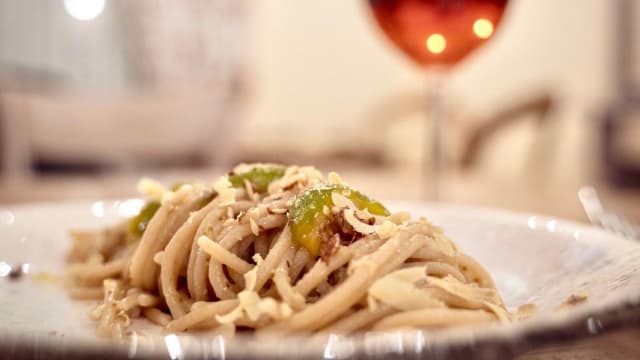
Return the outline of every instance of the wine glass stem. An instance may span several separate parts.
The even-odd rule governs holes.
[[[426,91],[425,146],[423,171],[423,175],[425,198],[432,201],[437,201],[441,200],[442,192],[442,175],[444,164],[443,134],[444,130],[444,122],[446,116],[444,106],[444,81],[443,74],[431,73]]]

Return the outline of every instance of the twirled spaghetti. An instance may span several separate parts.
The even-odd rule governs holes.
[[[170,331],[215,330],[229,335],[238,330],[300,334],[316,332],[352,333],[357,331],[444,327],[491,321],[507,321],[511,319],[487,271],[470,257],[462,254],[440,229],[423,218],[412,220],[407,213],[390,214],[383,205],[350,188],[333,172],[326,177],[312,167],[283,166],[270,164],[239,165],[210,186],[197,183],[179,184],[168,190],[150,180],[141,180],[140,187],[151,198],[139,215],[127,222],[97,232],[73,232],[74,246],[69,256],[70,292],[76,298],[101,300],[91,315],[98,323],[99,334],[120,336],[134,318],[143,317]]]

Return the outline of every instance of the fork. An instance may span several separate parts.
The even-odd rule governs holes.
[[[586,186],[579,189],[578,193],[578,197],[587,216],[592,224],[619,235],[632,240],[640,240],[640,229],[638,225],[633,223],[623,216],[619,215],[614,212],[603,207],[597,192],[593,187]]]

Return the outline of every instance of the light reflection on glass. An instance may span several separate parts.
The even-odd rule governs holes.
[[[219,349],[220,354],[220,358],[221,360],[225,360],[226,358],[226,350],[225,341],[223,337],[224,336],[218,336],[218,342],[220,350]]]
[[[533,230],[534,229],[536,228],[536,216],[531,216],[530,218],[529,216],[527,223],[529,228]]]
[[[335,342],[336,335],[332,334],[329,335],[327,346],[326,344],[323,355],[325,359],[334,359],[335,357],[332,347],[333,342]]]
[[[589,317],[586,323],[589,333],[593,334],[597,334],[598,332],[598,328],[596,324],[595,320],[593,317]]]
[[[434,54],[439,54],[443,52],[446,48],[446,41],[445,37],[441,34],[437,33],[433,33],[435,34],[432,34],[428,37],[426,42],[426,46],[429,51]]]
[[[1,212],[0,210],[0,224],[10,225],[14,224],[15,218],[14,214],[10,211],[6,210],[2,210]]]
[[[132,333],[129,338],[129,349],[128,356],[129,358],[133,358],[135,357],[137,353],[138,343],[138,336],[136,332],[132,332]]]
[[[119,216],[124,217],[131,217],[137,215],[140,211],[144,205],[144,201],[140,199],[129,199],[119,203],[117,206],[117,212]]]
[[[421,354],[423,350],[425,339],[423,332],[424,331],[417,331],[416,336],[416,352],[417,354]]]
[[[555,220],[551,220],[546,223],[546,229],[550,232],[554,232],[556,231],[557,221]]]
[[[99,218],[105,217],[104,216],[104,212],[105,214],[104,207],[104,202],[102,201],[96,201],[98,202],[94,202],[91,206],[91,211],[93,215]]]
[[[334,334],[330,334],[328,337],[327,343],[325,346],[323,355],[325,359],[341,359],[353,357],[354,349],[352,341],[346,338],[339,335]]]
[[[574,231],[573,235],[574,239],[579,240],[581,236],[581,232],[579,230],[575,230],[577,231]]]
[[[183,355],[183,354],[180,343],[178,338],[175,334],[172,334],[165,336],[165,342],[169,355],[172,360],[181,359],[182,359]]]
[[[64,0],[64,5],[65,9],[69,15],[78,20],[84,21],[91,20],[95,18],[101,14],[104,9],[105,5],[105,0]]]
[[[521,297],[531,292],[528,284],[523,278],[512,273],[506,272],[496,272],[493,276],[496,283],[503,284],[505,288],[501,295],[513,298],[516,297]]]
[[[401,332],[397,332],[391,335],[393,337],[392,344],[391,344],[394,351],[398,353],[402,353],[404,352],[403,341],[403,333]]]
[[[482,39],[487,39],[493,34],[494,28],[493,23],[489,20],[485,18],[479,18],[474,22],[473,26],[473,30],[476,35],[477,36]]]
[[[25,274],[29,273],[30,269],[30,264],[28,263],[23,263],[21,266],[21,270],[23,274]]]
[[[364,335],[364,348],[367,349],[367,353],[374,354],[378,352],[383,350],[383,344],[382,344],[380,335],[376,333],[370,332],[366,332]]]
[[[7,263],[3,261],[0,261],[0,277],[4,277],[8,276],[11,271],[11,266]]]

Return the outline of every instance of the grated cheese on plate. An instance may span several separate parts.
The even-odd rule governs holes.
[[[328,176],[328,180],[329,184],[341,185],[344,184],[344,183],[341,177],[335,172],[329,172]]]
[[[260,233],[260,228],[256,222],[251,216],[249,219],[250,228],[253,235],[258,236]]]
[[[390,238],[397,233],[398,229],[398,226],[394,223],[390,221],[386,220],[380,225],[376,226],[375,227],[375,231],[378,236],[382,239],[385,240]]]
[[[376,230],[373,225],[366,224],[360,221],[355,215],[354,211],[351,209],[345,209],[344,212],[344,217],[347,222],[353,227],[356,232],[363,234],[373,234]]]
[[[229,180],[228,176],[222,176],[215,182],[213,186],[214,190],[218,193],[219,202],[218,206],[222,207],[230,205],[235,203],[235,199],[236,191],[232,186],[231,182]]]
[[[257,273],[259,268],[262,264],[264,260],[260,254],[257,253],[252,257],[256,264],[253,269],[244,274],[245,284],[245,288],[252,291],[255,290],[257,279]]]
[[[407,222],[411,219],[411,216],[409,212],[405,211],[400,211],[402,212],[396,212],[392,214],[388,217],[389,220],[397,225],[399,225],[403,224]]]
[[[146,196],[151,199],[156,201],[160,201],[163,197],[167,190],[163,185],[156,181],[149,178],[145,177],[140,179],[137,185],[138,191]]]

